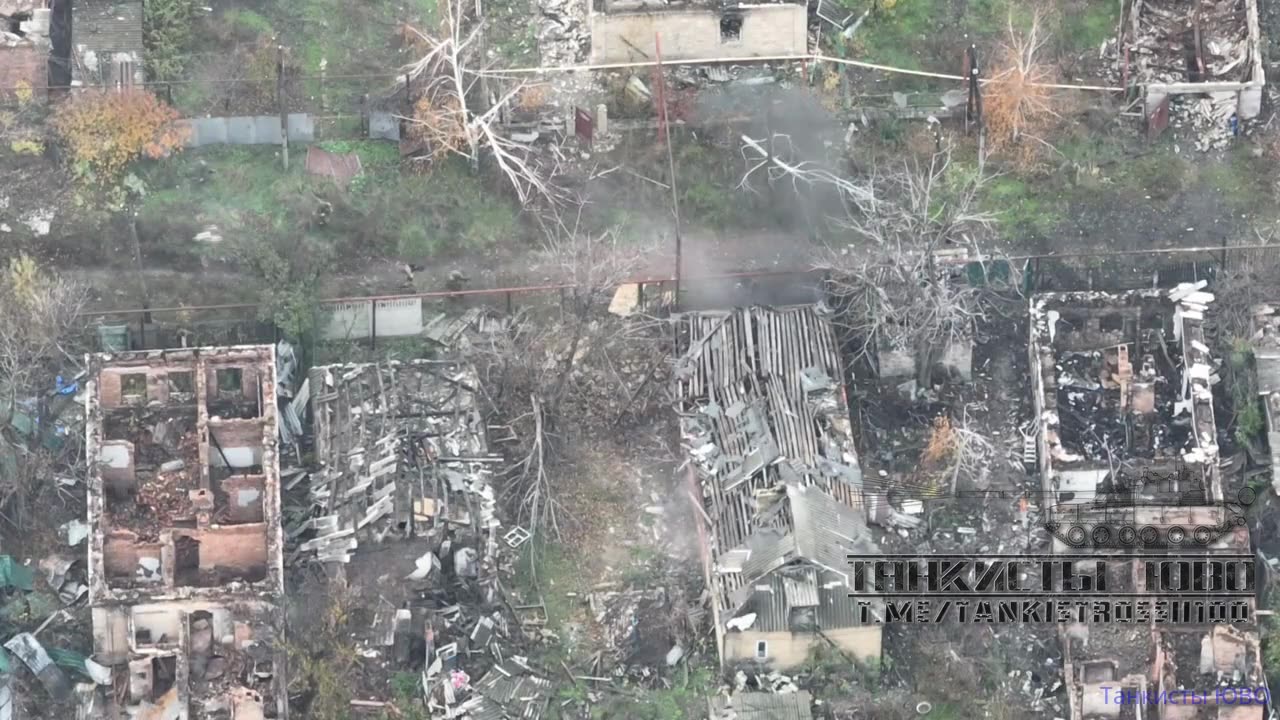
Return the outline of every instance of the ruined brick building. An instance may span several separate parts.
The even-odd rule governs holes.
[[[114,670],[114,687],[96,697],[101,716],[177,720],[213,718],[244,720],[287,717],[280,605],[284,591],[277,440],[275,355],[271,345],[94,355],[88,359],[87,428],[90,540],[88,571],[96,660]]]

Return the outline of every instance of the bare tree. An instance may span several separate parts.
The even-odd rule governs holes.
[[[1026,32],[1017,31],[1010,16],[1007,29],[1008,40],[996,58],[997,70],[984,85],[983,124],[993,152],[1021,165],[1031,165],[1041,150],[1054,149],[1044,138],[1061,119],[1059,108],[1064,98],[1053,85],[1058,82],[1057,69],[1053,64],[1042,61],[1040,57],[1049,37],[1042,27],[1042,16],[1036,11]]]
[[[584,226],[581,203],[572,215],[558,211],[540,218],[545,237],[541,260],[568,286],[557,318],[535,323],[524,316],[514,317],[504,333],[492,334],[486,342],[476,346],[477,364],[486,375],[490,401],[500,415],[509,418],[516,446],[514,456],[519,458],[510,469],[505,496],[519,507],[520,520],[534,532],[544,530],[559,536],[562,518],[569,517],[560,502],[555,473],[549,470],[563,455],[569,430],[582,431],[589,409],[574,401],[587,383],[575,383],[576,374],[599,358],[608,363],[598,348],[614,340],[640,334],[649,323],[617,320],[605,312],[614,289],[637,274],[650,252],[649,244],[625,241],[616,229],[590,232]],[[625,394],[612,387],[611,397]],[[578,422],[563,422],[572,415]]]
[[[56,378],[65,368],[78,366],[77,345],[83,336],[84,324],[80,314],[87,297],[85,288],[44,272],[28,255],[12,258],[0,274],[0,391],[3,399],[0,403],[0,443],[9,440],[26,450],[16,454],[16,477],[5,477],[5,469],[0,462],[0,506],[13,509],[17,515],[16,524],[21,525],[32,490],[66,459],[50,449],[57,414],[53,394]],[[19,412],[28,419],[28,423],[14,424]],[[74,449],[66,455],[75,456]]]
[[[1249,341],[1258,329],[1254,320],[1255,309],[1272,302],[1275,296],[1272,290],[1280,279],[1280,253],[1267,248],[1262,250],[1244,251],[1232,254],[1229,265],[1221,269],[1214,288],[1215,300],[1213,313],[1218,325],[1225,331],[1224,339],[1228,344],[1238,341]],[[1254,230],[1259,244],[1270,245],[1270,235],[1264,236],[1260,231]]]
[[[479,41],[484,23],[477,19],[469,23],[462,0],[446,0],[439,4],[442,17],[438,28],[424,30],[409,28],[410,33],[425,52],[418,60],[405,66],[402,71],[419,87],[412,117],[402,118],[410,122],[410,136],[425,145],[431,158],[440,158],[451,154],[467,158],[477,168],[483,155],[487,155],[510,182],[521,202],[526,204],[538,196],[552,201],[558,198],[557,188],[549,181],[550,172],[540,165],[531,146],[503,135],[498,128],[500,115],[526,88],[523,82],[513,82],[496,97],[487,97],[484,80],[500,80],[502,76],[484,64]]]
[[[978,246],[991,229],[993,216],[978,209],[978,198],[985,179],[980,170],[972,174],[952,168],[949,148],[932,155],[927,164],[914,163],[892,171],[876,171],[863,181],[843,181],[856,187],[857,192],[843,192],[848,214],[838,222],[859,241],[843,248],[829,248],[817,266],[828,273],[828,288],[841,314],[838,321],[855,341],[860,354],[873,361],[881,349],[911,353],[921,386],[928,385],[937,354],[955,342],[968,340],[985,312],[982,291],[955,276],[963,264],[948,261],[952,255],[962,263],[983,258]]]

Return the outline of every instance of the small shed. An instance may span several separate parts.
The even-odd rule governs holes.
[[[145,80],[143,32],[143,3],[137,0],[77,0],[74,6],[71,34],[72,60],[72,84],[105,86],[142,84]]]

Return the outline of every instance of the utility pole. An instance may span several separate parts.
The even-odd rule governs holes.
[[[660,137],[665,138],[667,156],[669,167],[670,185],[674,222],[675,244],[675,264],[673,309],[678,310],[680,302],[682,267],[682,242],[678,192],[671,137],[669,130],[669,122],[665,88],[665,77],[662,64],[659,33],[655,33],[655,43],[657,86],[656,97],[660,104]]]
[[[276,90],[278,107],[281,125],[281,140],[283,168],[287,173],[289,165],[288,129],[287,110],[284,89],[284,50],[283,45],[277,45]]]

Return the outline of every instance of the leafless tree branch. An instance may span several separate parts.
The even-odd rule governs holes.
[[[439,5],[444,14],[439,28],[433,32],[410,28],[411,33],[423,49],[422,57],[401,69],[420,87],[412,116],[401,118],[411,123],[410,136],[425,144],[430,159],[453,155],[465,157],[476,167],[484,155],[490,158],[510,183],[523,205],[539,197],[553,204],[562,198],[549,177],[555,173],[537,161],[537,153],[532,146],[503,135],[498,128],[500,114],[525,88],[525,83],[517,82],[490,102],[477,85],[481,79],[499,77],[484,68],[477,41],[483,28],[483,21],[468,24],[461,0],[447,0]],[[482,103],[489,103],[487,111],[476,109]]]

